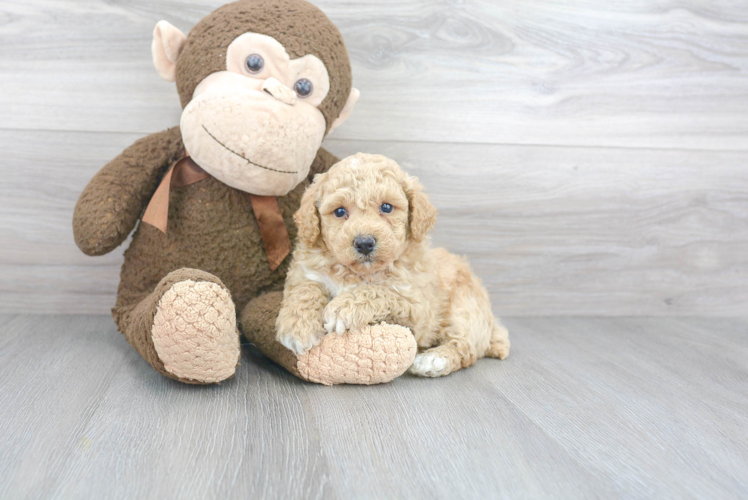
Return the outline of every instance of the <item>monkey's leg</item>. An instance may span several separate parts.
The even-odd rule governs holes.
[[[299,357],[276,341],[275,323],[282,301],[283,292],[270,292],[251,300],[241,313],[240,322],[244,335],[265,355],[301,379],[326,385],[341,384],[375,384],[388,382],[404,373],[412,364],[417,351],[415,339],[410,330],[402,326],[383,323],[366,327],[359,331],[325,335],[319,345]]]
[[[133,306],[116,308],[114,314],[120,330],[141,356],[159,372],[173,379],[192,384],[207,384],[223,381],[234,374],[240,355],[239,334],[236,325],[235,307],[229,292],[217,277],[200,270],[184,268],[172,272],[162,279],[151,294]]]

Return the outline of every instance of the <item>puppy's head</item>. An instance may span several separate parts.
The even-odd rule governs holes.
[[[436,210],[429,201],[417,179],[404,173],[394,161],[382,156],[358,153],[337,163],[327,173],[318,175],[305,193],[299,209],[294,217],[299,230],[299,244],[309,248],[317,247],[326,251],[336,260],[358,274],[369,274],[377,272],[396,260],[406,251],[409,245],[422,243],[436,220]]]

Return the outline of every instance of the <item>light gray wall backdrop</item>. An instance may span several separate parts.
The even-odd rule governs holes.
[[[325,147],[342,157],[360,151],[389,155],[421,179],[441,213],[433,241],[468,256],[491,292],[498,315],[734,315],[748,312],[748,7],[744,0],[542,0],[384,0],[316,1],[343,32],[353,63],[354,82],[363,95],[350,121],[326,140]],[[221,0],[124,1],[116,0],[0,0],[0,214],[0,312],[108,312],[115,296],[123,249],[98,259],[84,256],[73,244],[71,220],[75,200],[87,182],[104,164],[139,137],[178,124],[180,107],[174,86],[160,80],[150,60],[151,31],[157,21],[165,18],[186,32]]]

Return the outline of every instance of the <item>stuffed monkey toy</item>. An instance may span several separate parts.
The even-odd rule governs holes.
[[[275,325],[296,228],[292,222],[303,192],[315,174],[327,171],[339,159],[320,147],[325,136],[348,118],[360,93],[353,86],[349,58],[340,32],[320,10],[303,0],[241,0],[219,8],[199,22],[187,36],[163,20],[154,29],[152,49],[155,67],[164,80],[175,81],[183,109],[179,126],[138,140],[96,174],[82,193],[75,208],[73,225],[76,244],[88,255],[104,255],[118,246],[136,229],[125,255],[113,318],[126,339],[153,368],[167,377],[191,384],[218,383],[234,375],[240,356],[240,331],[266,355],[302,379],[325,384],[386,382],[402,374],[413,361],[417,347],[409,328],[381,323],[341,335],[327,335],[317,347],[299,358],[276,341]]]

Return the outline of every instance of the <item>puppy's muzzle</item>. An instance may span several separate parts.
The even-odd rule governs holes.
[[[375,248],[377,243],[376,238],[370,235],[359,235],[354,238],[353,243],[354,249],[360,254],[364,256],[368,256]]]

